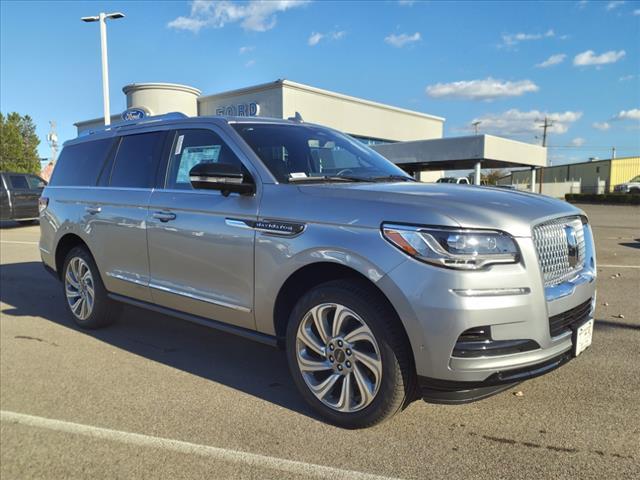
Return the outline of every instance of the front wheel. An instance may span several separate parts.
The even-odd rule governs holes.
[[[410,400],[415,378],[408,340],[395,313],[373,288],[359,282],[339,280],[326,283],[312,289],[299,300],[291,315],[287,332],[287,357],[294,381],[307,402],[324,418],[335,425],[346,428],[363,428],[375,425],[393,416]]]

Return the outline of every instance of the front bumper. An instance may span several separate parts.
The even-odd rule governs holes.
[[[570,350],[536,365],[510,370],[498,371],[482,382],[464,382],[446,381],[424,377],[418,377],[418,384],[421,398],[430,403],[455,404],[467,403],[483,399],[511,388],[526,380],[541,376],[554,370],[568,362],[573,358],[572,351]]]
[[[585,227],[585,268],[574,278],[553,289],[544,287],[533,240],[525,237],[517,238],[523,261],[513,265],[498,265],[484,271],[463,271],[438,268],[410,259],[394,269],[378,282],[390,299],[402,320],[410,340],[423,396],[431,401],[454,402],[476,400],[510,387],[522,381],[548,372],[569,361],[572,355],[572,335],[569,328],[552,336],[549,319],[586,304],[592,305],[584,315],[591,318],[595,301],[595,258],[591,229]],[[490,327],[491,339],[497,341],[529,340],[536,343],[533,349],[481,356],[455,356],[454,349],[462,333],[478,327]],[[467,291],[486,291],[486,296],[465,296],[460,293]]]

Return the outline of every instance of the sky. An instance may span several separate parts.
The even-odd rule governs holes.
[[[479,131],[540,144],[541,121],[546,115],[552,122],[548,136],[549,156],[552,165],[586,160],[591,157],[610,158],[614,145],[618,156],[640,155],[640,1],[497,2],[379,1],[229,1],[25,2],[1,0],[0,5],[0,111],[30,114],[37,124],[42,158],[51,155],[45,138],[53,119],[62,142],[77,135],[73,122],[102,116],[102,94],[98,24],[80,22],[80,17],[121,10],[127,18],[108,22],[108,38],[111,108],[114,113],[126,109],[122,86],[136,82],[170,82],[190,85],[210,94],[285,78],[313,86],[446,118],[445,137],[473,134],[472,122],[479,121]]]

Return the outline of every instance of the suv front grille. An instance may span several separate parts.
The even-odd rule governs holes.
[[[555,337],[563,333],[572,327],[579,325],[584,321],[588,319],[591,312],[592,304],[592,299],[590,299],[585,302],[571,309],[560,314],[555,315],[549,318],[549,328],[551,337]]]
[[[543,274],[545,287],[555,285],[571,278],[583,267],[585,258],[585,244],[583,223],[580,217],[565,217],[538,224],[533,229],[533,238],[538,255],[540,266]]]

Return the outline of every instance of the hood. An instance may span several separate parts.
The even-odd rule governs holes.
[[[461,226],[467,228],[498,229],[520,237],[530,237],[533,225],[554,217],[585,214],[580,210],[564,201],[542,195],[497,188],[450,184],[430,184],[414,182],[376,183],[324,184],[302,185],[298,187],[301,193],[312,196],[322,196],[326,206],[340,212],[348,218],[358,215],[359,223],[370,223],[378,226],[382,222],[392,222],[427,225]],[[352,208],[367,209],[366,214],[355,214]]]

